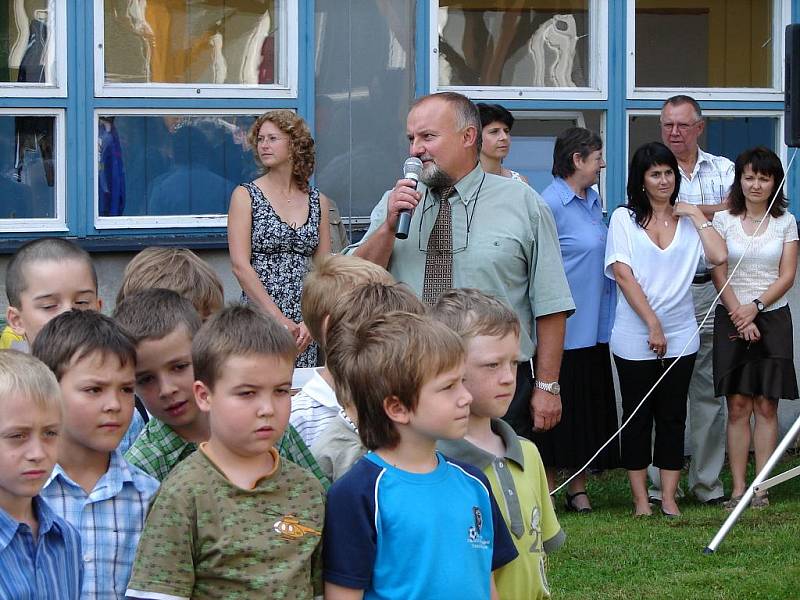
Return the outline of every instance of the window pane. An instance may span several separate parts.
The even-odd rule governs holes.
[[[701,148],[715,155],[721,155],[733,160],[743,151],[758,145],[763,145],[777,152],[778,148],[776,136],[778,118],[770,116],[721,116],[714,115],[705,117],[705,130],[698,140]],[[630,129],[628,162],[638,146],[653,141],[662,141],[658,115],[630,116]]]
[[[400,176],[409,148],[405,138],[406,116],[414,95],[414,14],[416,1],[408,0],[316,0],[316,126],[317,156],[316,181],[321,190],[336,202],[343,217],[367,217],[386,189],[391,188]]]
[[[55,20],[57,7],[64,4],[45,0],[16,0],[0,3],[0,82],[17,82],[56,85],[55,60]]]
[[[714,0],[702,0],[675,2],[671,0],[637,0],[635,18],[635,75],[637,87],[706,88],[769,88],[773,86],[773,21],[775,17],[773,2],[766,0],[739,0],[735,2],[721,2]]]
[[[246,139],[247,132],[257,116],[204,115],[200,116],[173,115],[153,116],[129,115],[103,115],[98,118],[98,215],[103,216],[137,216],[226,214],[231,193],[238,184],[254,179],[258,172]]]
[[[127,0],[103,0],[105,37],[104,46],[106,83],[219,84],[250,85],[284,83],[279,69],[282,32],[279,25],[284,2],[280,0],[149,0],[145,2],[131,2]]]
[[[55,130],[56,120],[55,116],[0,116],[0,219],[54,218],[56,214],[56,173],[54,151],[56,147]]]
[[[601,111],[586,111],[570,115],[547,117],[525,117],[524,114],[514,113],[516,119],[513,127],[511,151],[504,162],[504,166],[525,175],[533,188],[540,192],[552,182],[551,172],[553,152],[557,136],[570,127],[581,126],[600,134]]]
[[[445,0],[439,3],[438,27],[439,37],[439,86],[590,87],[590,49],[593,42],[589,35],[589,0],[549,0],[496,1],[476,0],[467,1]]]

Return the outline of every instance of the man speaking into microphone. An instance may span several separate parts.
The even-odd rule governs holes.
[[[419,98],[412,106],[406,122],[411,156],[421,159],[423,167],[418,186],[413,179],[399,179],[372,211],[370,227],[362,240],[344,250],[387,268],[397,280],[407,283],[427,304],[433,304],[442,292],[453,287],[477,288],[498,298],[514,309],[521,322],[521,351],[516,394],[506,419],[520,435],[530,437],[532,429],[549,430],[560,421],[561,407],[558,381],[566,318],[575,309],[563,268],[555,225],[548,208],[535,191],[526,184],[483,172],[478,160],[481,126],[478,110],[470,100],[458,93],[444,92]],[[399,214],[405,211],[412,212],[407,238],[396,237]],[[530,359],[535,355],[535,381],[531,378]]]

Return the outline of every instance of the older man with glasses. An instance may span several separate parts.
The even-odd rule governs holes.
[[[453,287],[477,288],[498,298],[514,309],[521,322],[521,344],[516,393],[506,418],[520,436],[531,437],[532,429],[547,430],[559,423],[561,408],[558,379],[567,317],[575,308],[563,268],[556,228],[548,207],[537,193],[523,183],[483,172],[478,159],[481,131],[479,112],[473,103],[458,93],[444,92],[417,99],[406,118],[410,153],[424,163],[418,188],[409,179],[400,179],[373,210],[369,229],[361,241],[345,250],[386,267],[396,279],[409,285],[430,305],[442,292]],[[400,211],[414,211],[407,239],[399,239],[394,235]],[[535,361],[535,381],[530,366]]]
[[[734,178],[734,165],[729,159],[703,151],[697,143],[704,130],[705,125],[699,104],[690,96],[678,95],[666,100],[662,107],[660,121],[662,142],[670,148],[677,158],[681,176],[679,200],[698,205],[705,216],[712,221],[714,213],[727,209],[727,197]],[[712,374],[713,310],[700,333],[700,344],[688,393],[689,435],[692,456],[688,476],[688,486],[701,503],[716,504],[724,500],[724,490],[719,476],[725,460],[725,405],[722,398],[715,398]],[[701,322],[716,296],[716,292],[705,264],[700,264],[693,281],[692,291],[697,321]],[[656,468],[650,467],[649,471],[654,484],[649,491],[652,500],[661,500]]]

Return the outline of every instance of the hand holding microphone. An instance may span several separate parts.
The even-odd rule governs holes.
[[[422,161],[417,157],[409,157],[405,162],[403,166],[404,178],[404,185],[397,185],[393,194],[401,193],[405,191],[403,188],[409,188],[415,193],[411,198],[414,202],[409,202],[408,198],[400,198],[399,202],[405,202],[411,204],[411,208],[407,208],[401,207],[399,211],[395,231],[395,237],[399,239],[407,239],[409,233],[412,211],[418,202],[419,195],[415,192],[423,167]],[[406,182],[414,183],[412,185]]]

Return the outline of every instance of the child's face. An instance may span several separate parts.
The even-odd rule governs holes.
[[[466,365],[462,363],[455,368],[439,374],[425,382],[420,389],[417,407],[411,414],[409,422],[410,427],[418,433],[435,440],[440,439],[460,439],[466,434],[472,398],[463,381]]]
[[[244,457],[253,457],[265,453],[278,442],[287,425],[291,408],[291,383],[294,366],[293,361],[278,355],[235,355],[224,362],[221,371],[222,375],[211,389],[199,381],[195,383],[195,392],[198,404],[203,411],[209,412],[209,424],[211,432],[211,440],[219,443],[232,453]]]
[[[20,307],[8,307],[7,320],[16,333],[25,337],[31,345],[46,323],[60,314],[69,310],[100,310],[102,303],[98,297],[97,290],[90,267],[84,261],[76,259],[35,261],[24,267],[25,289],[20,296]]]
[[[134,390],[135,372],[133,364],[121,364],[116,356],[96,351],[71,364],[65,371],[60,381],[64,410],[63,439],[96,452],[110,453],[118,447],[130,424],[134,408]]]
[[[516,386],[517,361],[519,354],[519,337],[512,332],[502,337],[496,336],[476,336],[469,341],[468,346],[466,374],[464,384],[474,399],[470,409],[471,414],[482,417],[499,418],[505,415],[512,400]]]
[[[45,409],[37,407],[30,398],[17,393],[6,396],[0,402],[0,505],[6,507],[14,505],[21,499],[30,498],[38,494],[50,475],[57,459],[57,445],[61,422],[61,414],[57,406]]]
[[[192,340],[187,328],[182,325],[161,339],[147,339],[140,341],[137,346],[136,391],[150,413],[155,417],[176,430],[192,425],[201,414],[195,402],[192,389],[194,378],[191,354]]]

